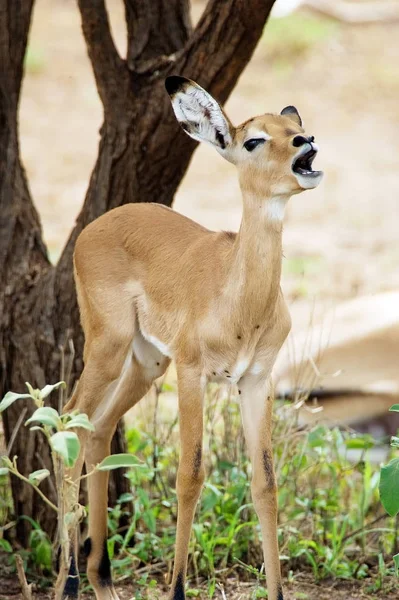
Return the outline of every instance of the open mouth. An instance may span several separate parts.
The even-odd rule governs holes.
[[[312,168],[312,164],[315,157],[318,151],[312,147],[312,148],[295,159],[292,166],[292,169],[295,174],[307,177],[317,177],[321,175],[322,171],[314,171]]]

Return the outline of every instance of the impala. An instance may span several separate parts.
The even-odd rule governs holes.
[[[243,202],[242,222],[238,233],[214,232],[159,204],[130,204],[112,210],[89,225],[77,240],[74,258],[76,286],[85,338],[84,369],[76,391],[65,408],[86,412],[96,428],[93,434],[79,432],[82,450],[80,458],[71,475],[76,480],[85,459],[88,471],[110,453],[110,443],[119,419],[146,394],[155,379],[161,376],[173,358],[177,370],[181,450],[177,481],[178,513],[175,559],[170,600],[184,600],[188,549],[193,518],[205,476],[202,452],[204,394],[208,380],[236,384],[240,395],[242,417],[249,454],[253,465],[252,494],[262,531],[265,567],[270,600],[282,600],[277,530],[276,482],[274,472],[271,434],[272,408],[270,374],[278,352],[290,329],[291,321],[280,288],[282,252],[282,224],[285,206],[290,196],[318,186],[323,172],[312,170],[312,162],[318,150],[313,137],[305,134],[299,114],[293,106],[286,107],[280,114],[264,114],[234,127],[218,103],[195,82],[178,76],[167,77],[166,85],[177,120],[187,134],[196,140],[206,142],[237,167]],[[107,473],[98,471],[88,479],[89,509],[89,536],[85,544],[88,557],[88,576],[98,600],[118,600],[111,578],[107,547]],[[62,586],[61,597],[77,597],[77,580],[74,556],[72,552],[70,576]]]

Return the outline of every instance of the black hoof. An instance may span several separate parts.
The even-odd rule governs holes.
[[[63,599],[78,600],[79,580],[79,575],[74,554],[72,552],[71,557],[70,566],[68,576],[63,592]]]
[[[102,587],[108,587],[112,586],[111,567],[107,546],[107,541],[104,539],[102,555],[98,570],[98,575],[100,583]]]
[[[183,577],[180,573],[177,577],[173,595],[173,600],[185,600],[185,595]]]

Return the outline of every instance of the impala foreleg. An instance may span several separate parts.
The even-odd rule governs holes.
[[[269,383],[254,377],[246,376],[239,385],[241,393],[241,409],[245,434],[253,471],[251,488],[254,505],[260,521],[263,543],[264,560],[268,591],[268,599],[273,600],[283,600],[277,533],[277,486],[273,463],[273,453],[271,437],[273,398],[269,391]]]
[[[178,514],[175,557],[170,598],[172,600],[185,600],[185,592],[184,592],[188,553],[192,524],[196,507],[201,491],[205,475],[202,454],[203,418],[203,400],[204,388],[201,384],[200,374],[196,370],[178,366],[179,420],[181,446],[177,482]]]

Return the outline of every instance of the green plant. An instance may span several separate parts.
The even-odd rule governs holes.
[[[381,513],[378,495],[379,470],[368,458],[376,442],[369,436],[318,425],[304,430],[297,427],[297,413],[294,407],[277,403],[274,431],[275,464],[279,483],[279,535],[282,564],[293,572],[311,570],[316,580],[330,577],[362,579],[374,574],[368,565],[368,557],[388,556],[395,539],[395,527],[389,516]],[[264,576],[259,570],[262,564],[260,532],[250,493],[251,467],[247,458],[241,429],[239,405],[235,396],[216,386],[209,386],[206,407],[204,454],[208,473],[194,524],[189,562],[190,585],[199,590],[202,581],[207,581],[207,597],[214,597],[217,584],[233,573],[258,580],[258,593],[262,594]],[[178,434],[175,413],[161,413],[164,393],[170,395],[170,387],[160,386],[141,422],[126,431],[129,449],[141,462],[142,468],[133,470],[128,474],[131,484],[131,493],[125,497],[109,513],[110,536],[109,547],[116,580],[136,579],[136,573],[171,570],[176,520],[176,496],[174,485],[178,461]],[[117,528],[127,500],[134,503],[134,513],[129,527],[122,531]],[[385,579],[392,574],[388,566]],[[379,526],[382,521],[387,521],[386,526]]]
[[[370,454],[376,442],[369,436],[318,425],[305,429],[298,428],[296,408],[277,401],[273,435],[276,471],[279,485],[279,536],[281,559],[284,571],[289,569],[291,582],[298,572],[310,571],[317,581],[327,577],[363,579],[373,577],[372,587],[376,590],[388,585],[394,573],[389,557],[397,535],[393,518],[381,511],[378,494],[379,468],[370,461]],[[200,597],[206,581],[206,597],[215,597],[217,585],[233,575],[257,581],[254,597],[262,597],[264,586],[260,532],[250,493],[251,467],[247,458],[241,427],[239,405],[235,396],[216,386],[209,386],[206,402],[204,457],[206,461],[207,477],[194,525],[188,566],[193,598],[198,591]],[[175,480],[178,463],[178,426],[175,412],[164,408],[164,396],[170,398],[173,387],[164,384],[159,387],[135,425],[125,428],[130,456],[106,458],[104,469],[123,464],[136,467],[127,473],[131,488],[130,492],[120,497],[116,506],[109,510],[109,531],[108,548],[116,582],[135,581],[137,598],[144,597],[149,590],[155,599],[154,583],[159,572],[170,572],[173,563],[177,507]],[[39,552],[37,570],[44,573],[45,555],[41,566]],[[122,515],[128,523],[122,530],[119,526]],[[375,570],[369,566],[373,559],[379,565]],[[131,502],[134,508],[132,515],[128,510]]]
[[[65,382],[59,382],[53,385],[47,385],[42,389],[35,389],[27,382],[28,394],[8,392],[0,403],[0,414],[16,401],[22,399],[31,399],[37,408],[24,425],[31,425],[30,429],[41,432],[46,438],[50,447],[58,500],[57,506],[38,488],[42,481],[51,475],[47,468],[34,471],[27,476],[22,474],[18,468],[18,457],[14,456],[12,460],[7,456],[1,456],[0,476],[11,474],[33,487],[42,500],[48,504],[57,515],[58,525],[58,540],[60,547],[60,568],[67,574],[69,570],[70,552],[69,547],[70,533],[74,530],[85,515],[85,510],[76,500],[76,484],[69,475],[69,470],[76,464],[80,451],[80,440],[75,430],[82,429],[92,432],[94,427],[86,415],[77,411],[61,414],[53,408],[44,405],[45,399],[56,389],[65,387]],[[44,532],[31,520],[33,528],[30,538],[30,547],[33,559],[37,566],[51,571],[51,547]],[[106,471],[122,467],[137,466],[137,461],[129,454],[119,454],[106,457],[91,472],[79,477],[78,481],[89,476],[96,470]]]
[[[394,458],[386,465],[381,468],[381,475],[379,489],[382,504],[389,515],[393,517],[399,514],[399,458]],[[399,552],[393,556],[393,558],[397,576],[398,575],[399,565]],[[393,436],[391,439],[391,446],[396,449],[399,448],[399,437]],[[393,412],[399,412],[399,404],[395,404],[388,409]]]

